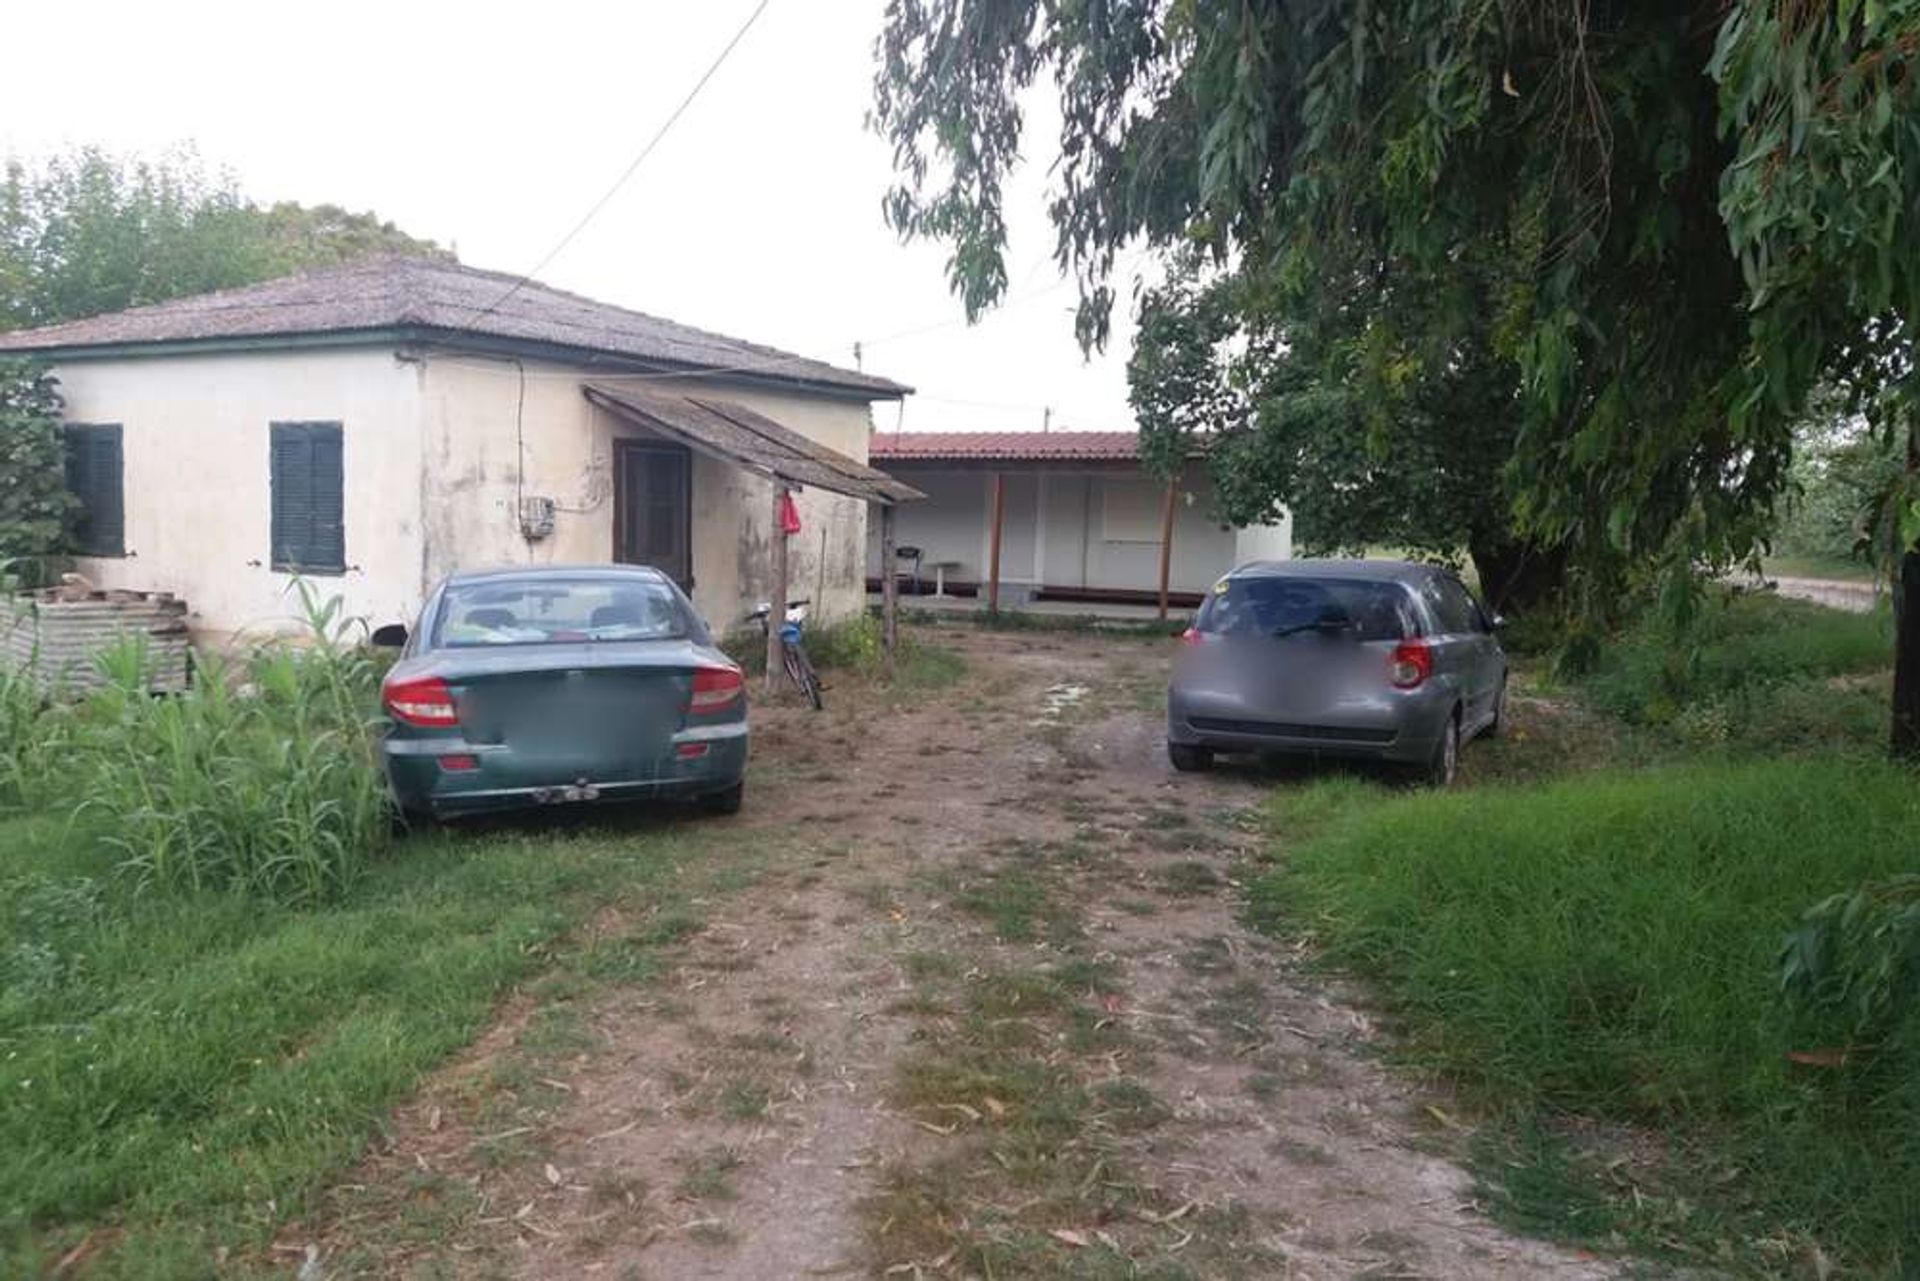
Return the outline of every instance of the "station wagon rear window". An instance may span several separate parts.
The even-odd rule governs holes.
[[[1356,640],[1400,640],[1414,633],[1406,589],[1392,582],[1274,576],[1225,579],[1205,601],[1194,624],[1202,634],[1244,637],[1290,635],[1325,626]]]
[[[433,641],[434,648],[684,639],[691,634],[690,619],[679,595],[667,584],[631,578],[531,578],[497,579],[450,585],[443,594]]]

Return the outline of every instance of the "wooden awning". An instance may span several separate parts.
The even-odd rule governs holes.
[[[604,383],[587,383],[583,389],[588,401],[631,423],[749,471],[796,486],[817,488],[886,506],[925,497],[922,493],[890,476],[813,441],[774,420],[734,402],[706,396],[643,391]]]

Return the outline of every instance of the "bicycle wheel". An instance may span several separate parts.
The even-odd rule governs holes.
[[[796,644],[784,646],[783,661],[786,672],[816,711],[824,709],[819,682],[810,661],[801,647]]]

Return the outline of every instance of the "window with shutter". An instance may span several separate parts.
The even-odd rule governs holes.
[[[336,574],[345,570],[342,427],[339,422],[279,422],[270,425],[271,511],[271,565],[277,571]]]
[[[69,489],[78,498],[80,510],[74,526],[74,549],[79,555],[105,557],[124,556],[124,497],[122,427],[118,424],[67,424],[64,433],[66,481]]]

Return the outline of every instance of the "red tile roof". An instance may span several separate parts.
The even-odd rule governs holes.
[[[869,457],[877,461],[1138,461],[1138,434],[1128,431],[881,432],[872,435]]]

